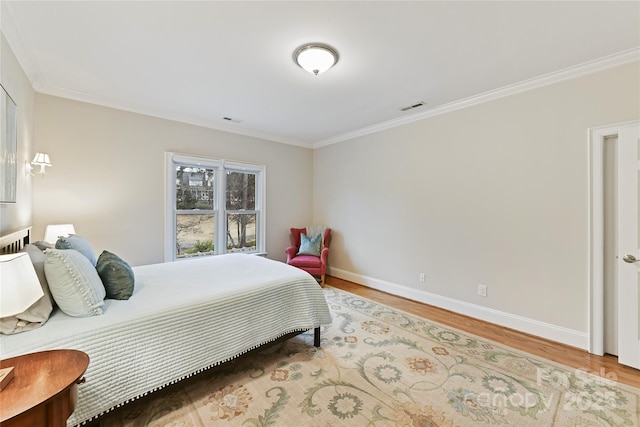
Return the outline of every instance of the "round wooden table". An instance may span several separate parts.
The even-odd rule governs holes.
[[[86,353],[75,350],[52,350],[18,356],[0,361],[0,368],[14,367],[13,378],[0,392],[0,423],[2,427],[27,426],[66,426],[66,421],[73,412],[75,408],[77,397],[76,385],[85,381],[83,375],[89,363],[89,358]]]

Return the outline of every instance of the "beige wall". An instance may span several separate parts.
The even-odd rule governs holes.
[[[53,165],[48,174],[34,184],[34,235],[41,240],[46,224],[73,222],[77,233],[88,238],[98,254],[105,249],[118,254],[133,265],[163,262],[164,176],[165,152],[170,151],[266,165],[267,199],[267,249],[269,258],[285,260],[284,250],[289,244],[289,227],[306,224],[312,217],[312,150],[243,136],[45,95],[38,94],[36,98],[36,145],[38,150],[49,152]]]
[[[16,196],[17,200],[15,204],[0,204],[0,235],[31,225],[32,219],[32,182],[36,178],[25,174],[25,162],[31,160],[34,154],[33,119],[35,92],[2,33],[0,33],[0,82],[5,89],[16,103],[17,107],[17,181]]]
[[[42,239],[45,224],[70,222],[91,241],[97,253],[107,248],[136,265],[163,260],[164,151],[171,151],[264,164],[267,168],[267,248],[270,258],[284,260],[283,250],[288,244],[288,228],[314,222],[333,227],[331,273],[387,290],[404,292],[427,302],[454,301],[469,314],[499,312],[586,336],[588,317],[588,195],[587,128],[640,118],[638,63],[607,70],[311,151],[305,149],[40,94],[36,95],[2,36],[1,81],[18,103],[18,165],[23,165],[37,150],[50,153],[54,165],[44,178],[25,176],[19,167],[17,205],[0,205],[0,232],[4,232],[33,223],[35,239]],[[487,299],[475,295],[479,283],[489,286]],[[417,281],[421,272],[426,273],[427,283]]]
[[[483,308],[488,316],[494,310],[586,334],[588,322],[588,155],[587,128],[639,119],[639,66],[635,63],[522,93],[359,138],[314,150],[314,221],[329,224],[335,230],[330,259],[331,273],[364,283],[372,282],[380,289],[405,289],[407,294],[424,296],[423,300],[458,301],[470,313]],[[488,298],[477,296],[477,284],[488,286]],[[420,272],[426,273],[426,283],[418,282]]]

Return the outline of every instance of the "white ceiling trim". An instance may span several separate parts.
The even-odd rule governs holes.
[[[6,40],[10,45],[19,63],[33,86],[41,81],[43,74],[40,69],[35,57],[24,41],[24,37],[16,21],[13,10],[9,4],[2,4],[0,14],[0,32],[2,32]]]
[[[458,100],[421,113],[387,121],[323,140],[314,142],[288,139],[267,134],[240,129],[226,122],[205,120],[171,111],[163,111],[145,106],[136,105],[120,100],[94,96],[86,93],[64,89],[49,84],[43,80],[43,74],[35,57],[24,42],[24,38],[9,4],[4,4],[0,31],[10,36],[5,38],[12,41],[11,46],[22,67],[36,92],[154,117],[170,120],[217,130],[312,149],[318,148],[352,139],[454,111],[548,85],[640,60],[640,48],[635,48],[588,62],[473,96]]]
[[[222,123],[198,119],[191,116],[178,114],[174,112],[163,111],[143,106],[138,106],[115,99],[99,97],[82,92],[65,89],[48,84],[43,78],[44,74],[40,70],[39,64],[30,50],[24,42],[24,38],[15,18],[11,5],[6,3],[2,8],[0,31],[6,35],[7,42],[11,41],[10,45],[32,86],[36,92],[49,95],[121,110],[153,117],[175,121],[255,138],[308,148],[312,148],[312,143],[303,141],[287,139],[259,132],[253,132],[243,129],[237,129],[232,124]]]
[[[313,148],[311,143],[283,138],[259,132],[254,132],[244,129],[235,129],[233,123],[229,124],[205,120],[198,119],[188,115],[182,115],[175,112],[163,111],[157,109],[134,105],[122,101],[91,95],[83,92],[79,92],[39,83],[35,84],[32,82],[35,91],[39,93],[50,95],[120,110],[134,113],[183,123],[231,133],[271,141],[308,148]]]
[[[451,112],[534,89],[553,84],[640,60],[640,48],[632,49],[562,70],[544,75],[511,85],[446,104],[419,114],[412,115],[384,122],[313,143],[309,142],[287,139],[259,132],[251,132],[243,129],[239,130],[233,126],[205,120],[199,120],[190,116],[177,114],[173,112],[164,112],[144,107],[132,105],[121,101],[97,97],[84,93],[59,88],[47,85],[38,80],[32,82],[35,90],[41,93],[126,111],[232,133],[301,147],[314,149],[345,141]]]
[[[629,50],[561,70],[500,88],[456,101],[448,103],[422,113],[391,120],[333,137],[313,144],[314,149],[378,132],[428,118],[433,117],[512,95],[586,75],[629,63],[640,61],[640,47]]]

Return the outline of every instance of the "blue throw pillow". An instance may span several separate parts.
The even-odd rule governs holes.
[[[88,241],[84,238],[78,235],[72,234],[67,237],[61,236],[58,239],[55,245],[55,249],[73,249],[78,251],[86,257],[91,263],[95,267],[97,262],[97,258],[91,246]]]
[[[307,255],[320,256],[321,251],[322,239],[320,234],[315,235],[310,238],[305,234],[301,234],[301,244],[297,255]]]

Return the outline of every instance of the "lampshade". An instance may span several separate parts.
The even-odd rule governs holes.
[[[43,291],[30,258],[28,254],[24,252],[19,254],[0,255],[0,317],[6,317],[15,315],[24,311],[44,295]]]
[[[51,166],[49,155],[46,153],[37,152],[34,157],[31,164],[38,165]]]
[[[302,45],[295,50],[293,56],[294,61],[302,68],[311,73],[317,75],[333,67],[339,61],[339,53],[332,47],[322,43],[311,43]]]
[[[50,161],[49,155],[46,153],[37,152],[31,162],[31,165],[36,166],[40,166],[40,170],[38,173],[42,174],[46,173],[45,169],[46,167],[50,167],[53,165]]]
[[[49,243],[55,244],[60,236],[66,237],[72,234],[75,234],[75,230],[73,224],[54,224],[52,225],[47,225],[45,231],[45,235],[44,240]]]

